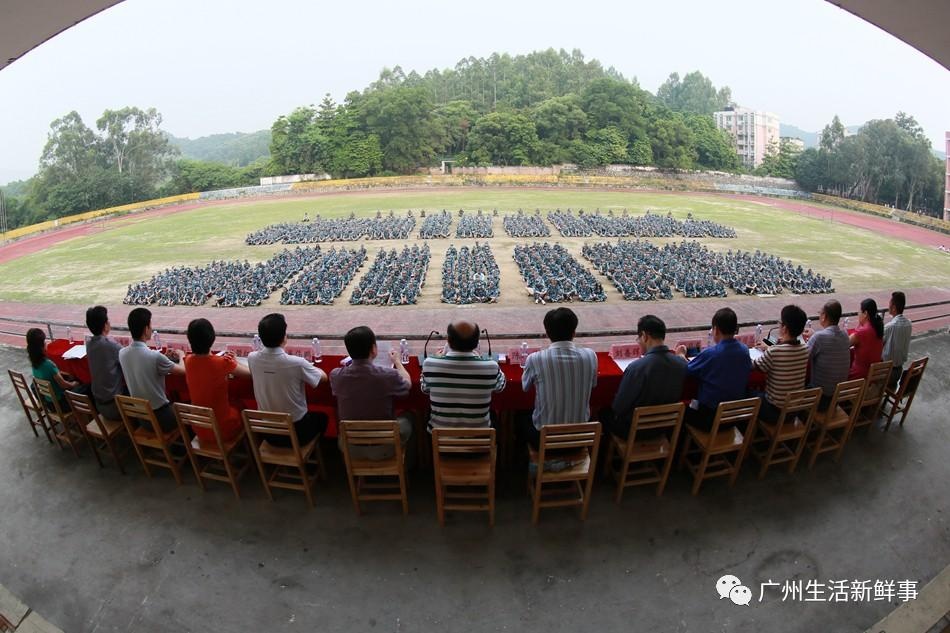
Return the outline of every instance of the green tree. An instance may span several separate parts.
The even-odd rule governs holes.
[[[737,171],[740,167],[740,162],[731,137],[723,130],[717,128],[711,116],[694,114],[685,117],[686,124],[691,130],[695,143],[697,165],[707,169],[729,171]]]
[[[327,157],[326,140],[318,123],[316,110],[311,107],[299,107],[288,115],[279,117],[271,127],[271,158],[282,174],[321,173],[326,170]]]
[[[521,114],[509,112],[494,112],[481,117],[473,128],[469,138],[469,161],[476,164],[515,165],[526,165],[531,164],[538,142],[537,132],[534,123],[527,117]]]
[[[727,87],[723,87],[717,90],[711,80],[698,71],[694,71],[684,76],[681,81],[677,72],[671,73],[669,77],[659,88],[657,92],[657,99],[664,105],[672,110],[686,113],[710,115],[714,112],[723,110],[731,101],[731,90]]]
[[[688,169],[692,168],[697,158],[693,135],[682,114],[673,112],[662,116],[658,116],[652,121],[649,133],[654,163],[659,167],[670,169]]]
[[[429,164],[435,155],[439,137],[439,126],[433,114],[433,107],[428,89],[421,87],[396,86],[374,91],[366,95],[360,106],[360,110],[364,131],[368,134],[377,136],[383,153],[383,168],[401,173],[410,173],[419,167]]]
[[[116,172],[123,192],[122,199],[128,201],[147,198],[155,195],[158,186],[167,176],[173,159],[180,152],[171,145],[167,136],[160,128],[163,117],[153,107],[145,110],[135,107],[127,107],[117,110],[106,110],[97,121],[97,128],[101,133],[99,154],[105,167]]]
[[[771,143],[761,164],[754,172],[759,175],[793,179],[797,172],[797,163],[802,151],[787,139],[781,139],[779,143]]]

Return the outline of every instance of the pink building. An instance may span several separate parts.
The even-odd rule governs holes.
[[[722,129],[729,133],[734,139],[737,153],[745,167],[750,168],[758,167],[762,162],[768,151],[770,145],[774,144],[777,151],[780,140],[779,120],[776,114],[755,111],[731,105],[728,109],[714,113],[714,120],[717,128]]]
[[[950,221],[950,132],[946,132],[945,136],[946,144],[946,175],[945,190],[944,221]]]

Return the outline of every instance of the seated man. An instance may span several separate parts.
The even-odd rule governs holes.
[[[637,407],[676,403],[681,400],[684,380],[686,373],[686,360],[671,353],[665,343],[666,325],[661,319],[653,315],[646,315],[639,320],[637,327],[639,344],[644,353],[641,358],[627,365],[611,407],[601,411],[600,418],[605,430],[625,440],[628,436],[634,412]]]
[[[119,353],[122,348],[117,342],[108,338],[111,328],[106,307],[100,306],[93,306],[86,311],[86,324],[92,336],[86,345],[87,358],[91,375],[91,391],[97,411],[107,420],[121,420],[115,401],[115,395],[127,395],[124,378],[119,363]]]
[[[213,326],[207,319],[200,318],[191,321],[188,326],[187,337],[193,353],[184,358],[187,384],[192,405],[210,407],[214,412],[222,441],[226,443],[238,435],[242,427],[241,413],[238,408],[232,406],[229,401],[228,381],[231,376],[249,377],[250,373],[247,366],[238,362],[233,352],[226,352],[222,355],[210,354],[216,335]],[[195,433],[203,441],[214,443],[215,439],[212,430],[196,428]]]
[[[851,362],[850,341],[846,332],[840,329],[838,325],[842,312],[842,305],[836,300],[830,300],[823,305],[819,318],[820,329],[813,334],[808,333],[807,346],[811,370],[809,387],[822,387],[822,394],[819,404],[819,410],[823,411],[827,409],[836,387],[838,383],[847,380]]]
[[[715,345],[708,347],[690,361],[687,366],[687,374],[696,378],[699,384],[697,396],[686,410],[684,421],[707,433],[711,430],[717,409],[720,403],[744,398],[752,365],[748,347],[734,338],[738,331],[738,322],[736,314],[731,308],[722,308],[715,313],[712,320],[712,332]],[[686,359],[686,347],[680,344],[675,351],[682,358]]]
[[[321,380],[326,380],[326,374],[301,357],[285,354],[287,324],[283,314],[271,313],[262,318],[258,325],[258,334],[265,349],[248,354],[248,363],[253,383],[255,399],[260,410],[289,413],[294,423],[300,446],[305,446],[326,430],[328,420],[325,414],[308,411],[305,386],[317,387]],[[291,440],[285,436],[269,436],[267,441],[274,446],[291,447]]]
[[[912,332],[912,322],[903,315],[907,298],[902,291],[894,291],[891,296],[889,304],[889,313],[893,318],[884,327],[884,343],[882,359],[894,361],[888,383],[889,387],[894,388],[903,374],[903,367],[908,358],[910,341]]]
[[[541,428],[548,424],[556,424],[586,422],[590,417],[589,402],[592,389],[596,385],[598,363],[596,354],[592,349],[576,347],[573,341],[578,321],[574,311],[562,307],[547,312],[543,320],[545,331],[552,344],[547,349],[527,356],[522,377],[522,389],[528,391],[533,385],[536,389],[534,409],[531,415],[518,415],[517,430],[522,441],[537,449],[539,445]]]
[[[151,313],[148,309],[139,307],[129,313],[127,320],[130,333],[133,340],[131,344],[119,351],[119,361],[131,397],[147,399],[163,432],[167,433],[177,428],[177,421],[165,391],[165,375],[184,375],[185,371],[177,353],[173,351],[164,354],[157,350],[150,350],[146,343],[152,336]]]
[[[505,375],[494,360],[481,358],[476,351],[479,341],[479,329],[476,323],[464,320],[458,320],[449,324],[447,331],[447,349],[444,355],[432,356],[425,359],[422,367],[421,390],[430,395],[430,414],[429,428],[486,428],[490,426],[490,410],[492,393],[504,390],[506,383]]]
[[[753,362],[753,369],[767,373],[766,391],[762,399],[759,418],[767,422],[776,422],[788,392],[804,389],[809,355],[809,349],[797,339],[803,332],[807,317],[804,311],[796,305],[787,305],[782,309],[779,325],[779,339],[775,345],[769,346],[760,342],[757,347],[764,353]]]
[[[333,369],[330,373],[330,384],[337,401],[338,420],[398,420],[403,447],[407,446],[413,430],[413,418],[408,412],[395,417],[393,399],[407,396],[411,387],[411,379],[405,367],[400,363],[397,350],[389,350],[390,367],[381,367],[373,362],[378,353],[375,333],[367,326],[358,326],[349,330],[344,337],[344,343],[352,362],[346,366]],[[385,459],[391,456],[388,451],[382,452],[373,447],[351,446],[351,455],[367,459]]]

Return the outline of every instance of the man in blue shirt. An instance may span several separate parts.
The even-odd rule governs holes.
[[[705,349],[687,364],[687,374],[697,379],[699,383],[697,397],[686,410],[685,422],[703,431],[710,431],[719,403],[745,398],[751,366],[749,350],[744,344],[734,338],[738,331],[738,321],[735,312],[730,308],[722,308],[715,313],[712,320],[713,339],[716,344]],[[675,351],[682,357],[686,359],[686,348],[680,344]]]

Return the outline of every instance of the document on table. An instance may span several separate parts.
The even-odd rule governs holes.
[[[626,368],[632,363],[636,362],[639,358],[619,359],[616,358],[612,359],[621,371],[625,371]]]
[[[754,348],[749,348],[749,353],[750,357],[753,362],[762,356],[763,356],[763,352],[758,349],[753,347]]]
[[[65,360],[76,359],[80,359],[85,358],[87,354],[85,345],[79,345],[72,347],[63,354],[62,357]]]

